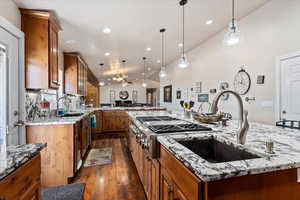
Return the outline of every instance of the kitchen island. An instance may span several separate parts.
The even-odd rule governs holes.
[[[42,119],[26,122],[26,143],[40,143],[47,142],[47,148],[41,153],[42,167],[41,183],[43,187],[48,187],[69,184],[80,169],[86,157],[92,142],[92,138],[95,138],[99,135],[103,136],[113,133],[126,133],[128,130],[128,120],[127,111],[143,111],[164,110],[164,108],[154,107],[105,107],[103,108],[91,108],[70,113],[70,115],[63,117],[55,117],[47,119]],[[91,117],[95,115],[96,117],[96,127],[91,127]]]
[[[13,146],[9,146],[7,149],[7,165],[5,169],[0,173],[0,199],[40,199],[39,192],[40,194],[40,182],[41,168],[40,151],[46,147],[46,143],[37,143],[35,144],[29,144]]]
[[[171,115],[166,112],[155,113],[149,112],[129,112],[132,127],[137,131],[131,131],[131,134],[139,133],[137,135],[146,134],[141,142],[145,153],[149,147],[151,149],[155,143],[151,138],[155,138],[158,143],[155,148],[159,152],[157,158],[152,158],[153,161],[158,160],[160,167],[158,194],[161,200],[167,200],[171,199],[186,200],[196,199],[215,200],[274,199],[279,200],[290,199],[295,200],[300,198],[300,185],[298,182],[298,169],[300,166],[300,131],[280,128],[273,126],[255,123],[251,123],[249,131],[247,136],[246,145],[240,145],[236,144],[236,139],[237,121],[229,122],[227,126],[200,124],[213,130],[209,131],[190,131],[166,133],[155,135],[150,126],[158,123],[154,121],[141,122],[138,118],[142,116],[168,116],[179,119],[183,119],[184,123],[188,122],[197,123],[191,119],[184,119],[182,115]],[[265,142],[271,138],[274,143],[274,153],[266,153]],[[212,149],[213,153],[223,156],[221,159],[207,153],[207,149]],[[166,125],[175,124],[175,121],[164,121]],[[149,138],[148,145],[142,143]],[[240,157],[235,158],[238,152],[241,152]],[[217,149],[212,148],[217,143]],[[140,176],[145,176],[142,172]]]

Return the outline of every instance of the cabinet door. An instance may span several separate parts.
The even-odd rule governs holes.
[[[113,131],[111,132],[118,131],[127,131],[128,129],[128,119],[127,117],[119,116],[105,116],[103,120],[103,131]]]
[[[160,178],[161,182],[160,186],[161,190],[160,188],[161,194],[160,192],[161,197],[160,200],[173,200],[173,199],[172,182],[167,173],[164,169],[162,169]]]
[[[82,121],[83,126],[82,124],[81,139],[81,157],[83,158],[86,152],[87,148],[87,135],[88,133],[87,120],[85,117]]]
[[[159,164],[157,160],[152,160],[151,165],[151,178],[150,176],[151,182],[151,200],[159,200],[159,174],[160,176],[159,172],[160,168],[159,170]]]
[[[188,199],[183,193],[180,189],[179,187],[174,184],[173,189],[174,196],[173,200],[188,200]]]
[[[53,25],[50,24],[49,29],[49,51],[49,71],[50,77],[49,82],[50,88],[56,89],[59,87],[58,64],[58,33],[56,29]]]
[[[102,122],[103,118],[102,111],[97,111],[95,112],[96,118],[96,128],[95,128],[91,131],[94,133],[101,133],[102,131]]]

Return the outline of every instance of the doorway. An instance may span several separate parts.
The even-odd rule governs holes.
[[[277,103],[276,110],[277,108],[276,115],[276,120],[284,120],[282,119],[300,121],[300,63],[300,52],[285,56],[279,58],[277,70]]]
[[[147,105],[152,106],[156,106],[157,104],[157,89],[155,88],[148,88],[146,89]]]
[[[25,95],[24,80],[24,36],[22,32],[17,28],[11,24],[6,20],[0,16],[0,85],[0,132],[1,136],[8,146],[10,145],[25,144],[25,128],[24,126],[25,116],[24,93]]]

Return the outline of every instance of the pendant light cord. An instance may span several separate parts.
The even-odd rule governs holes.
[[[236,31],[235,18],[235,0],[232,0],[232,28],[234,31],[235,32]]]
[[[183,56],[184,58],[185,48],[185,5],[183,5],[183,50],[182,54],[183,52]]]

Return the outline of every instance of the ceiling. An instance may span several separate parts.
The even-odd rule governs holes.
[[[182,11],[179,6],[179,0],[88,0],[14,0],[18,6],[23,8],[52,10],[56,14],[64,30],[60,34],[61,44],[64,51],[76,51],[81,53],[91,69],[99,80],[106,80],[118,72],[124,72],[131,80],[142,79],[143,65],[142,57],[147,57],[147,78],[154,80],[158,80],[158,72],[161,65],[156,61],[161,59],[161,36],[159,32],[160,28],[166,28],[166,64],[179,57],[181,48],[177,45],[181,43]],[[231,17],[231,0],[190,0],[186,6],[186,48],[191,49],[226,27]],[[237,18],[242,18],[257,8],[261,6],[269,0],[238,0],[236,3],[236,12]],[[108,26],[111,30],[111,34],[105,34],[101,31]],[[125,67],[120,67],[121,60],[127,60]],[[210,19],[214,20],[213,24],[209,25],[204,24]],[[104,63],[105,65],[102,72],[98,63]],[[152,51],[145,51],[146,47],[151,47]],[[106,51],[110,53],[110,56],[105,56]]]

